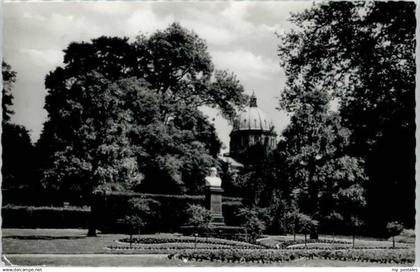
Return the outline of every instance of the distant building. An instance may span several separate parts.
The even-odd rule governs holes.
[[[242,162],[243,155],[252,145],[260,144],[270,149],[275,149],[277,144],[276,135],[273,123],[262,110],[257,107],[257,99],[254,93],[250,99],[249,106],[245,108],[245,110],[239,113],[239,114],[234,122],[232,131],[230,134],[230,151],[229,156],[238,162]]]

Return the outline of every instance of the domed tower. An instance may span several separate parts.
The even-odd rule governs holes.
[[[230,157],[241,162],[242,154],[250,147],[259,143],[271,149],[275,149],[277,142],[273,123],[262,110],[257,107],[257,99],[253,93],[249,103],[249,107],[246,107],[244,111],[240,112],[234,122],[232,131],[230,134]]]

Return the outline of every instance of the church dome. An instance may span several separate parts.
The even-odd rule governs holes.
[[[250,99],[249,107],[246,107],[244,111],[240,112],[234,122],[233,127],[233,131],[247,130],[251,130],[270,131],[274,126],[272,121],[266,117],[266,114],[262,110],[257,107],[257,103],[255,95],[253,94]]]

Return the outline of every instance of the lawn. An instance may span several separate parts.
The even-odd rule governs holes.
[[[129,250],[129,244],[120,241],[128,236],[120,234],[100,234],[96,237],[86,237],[87,230],[73,229],[2,229],[2,238],[3,253],[12,264],[17,265],[75,266],[235,266],[240,265],[225,262],[189,261],[178,259],[171,259],[167,258],[167,253],[176,253],[182,250],[201,250],[231,248],[241,248],[245,246],[256,246],[245,243],[220,239],[216,239],[206,242],[207,238],[199,238],[196,243],[187,241],[193,238],[171,233],[167,234],[141,235],[139,241],[145,241],[140,243],[133,243],[133,248]],[[336,260],[312,259],[297,259],[283,263],[265,264],[258,263],[240,264],[242,266],[355,266],[391,266],[384,264]],[[390,247],[390,242],[363,238],[356,240],[356,246],[373,248]],[[293,236],[268,236],[260,240],[260,243],[273,246],[284,241],[293,240]],[[351,246],[351,237],[341,237],[336,240],[345,242],[340,244],[336,246]],[[398,247],[414,247],[414,244],[397,243]],[[331,237],[321,237],[319,239],[331,239]],[[310,247],[326,245],[314,244]],[[298,241],[304,236],[297,236]],[[167,241],[162,243],[158,240]]]
[[[8,258],[14,265],[31,266],[115,266],[123,267],[134,266],[198,266],[202,267],[217,266],[238,266],[238,264],[215,262],[186,262],[176,259],[169,259],[165,256],[145,255],[141,256],[135,255],[113,256],[104,256],[99,255],[95,256],[84,256],[34,257],[23,256],[25,257],[13,256]],[[390,265],[378,264],[373,264],[356,262],[324,260],[296,260],[287,263],[265,264],[242,264],[239,266],[259,266],[284,267],[292,266],[309,267],[314,266],[323,267],[334,266],[338,267],[351,266],[388,266]]]

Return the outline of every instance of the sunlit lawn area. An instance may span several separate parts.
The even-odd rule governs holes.
[[[147,248],[132,250],[110,250],[111,246],[123,246],[128,247],[127,243],[122,243],[118,241],[128,236],[120,234],[100,234],[96,237],[86,237],[87,230],[74,229],[2,229],[2,238],[3,253],[12,264],[17,265],[75,266],[227,266],[232,266],[237,264],[205,261],[201,262],[167,258],[167,253],[178,251],[174,249],[164,248],[175,246],[190,248],[194,243],[170,243],[162,244],[163,252],[155,251],[161,244],[153,244],[141,245]],[[314,259],[298,259],[284,263],[266,264],[252,263],[246,265],[257,266],[261,265],[268,266],[382,266],[387,264],[369,263],[364,263],[349,261]],[[367,238],[357,238],[355,247],[389,247],[393,244],[389,241],[383,241]],[[293,236],[268,236],[260,240],[261,243],[272,245],[287,240],[293,240]],[[180,238],[180,234],[155,234],[141,237],[166,238]],[[196,244],[197,248],[211,248],[217,245],[202,242]],[[352,237],[338,237],[337,241],[352,242]],[[414,247],[414,244],[397,243],[396,247]],[[320,236],[319,239],[332,239],[328,236]],[[229,248],[229,245],[218,245],[219,248]],[[296,239],[304,239],[303,235],[298,235]],[[308,244],[308,248],[317,244]]]

